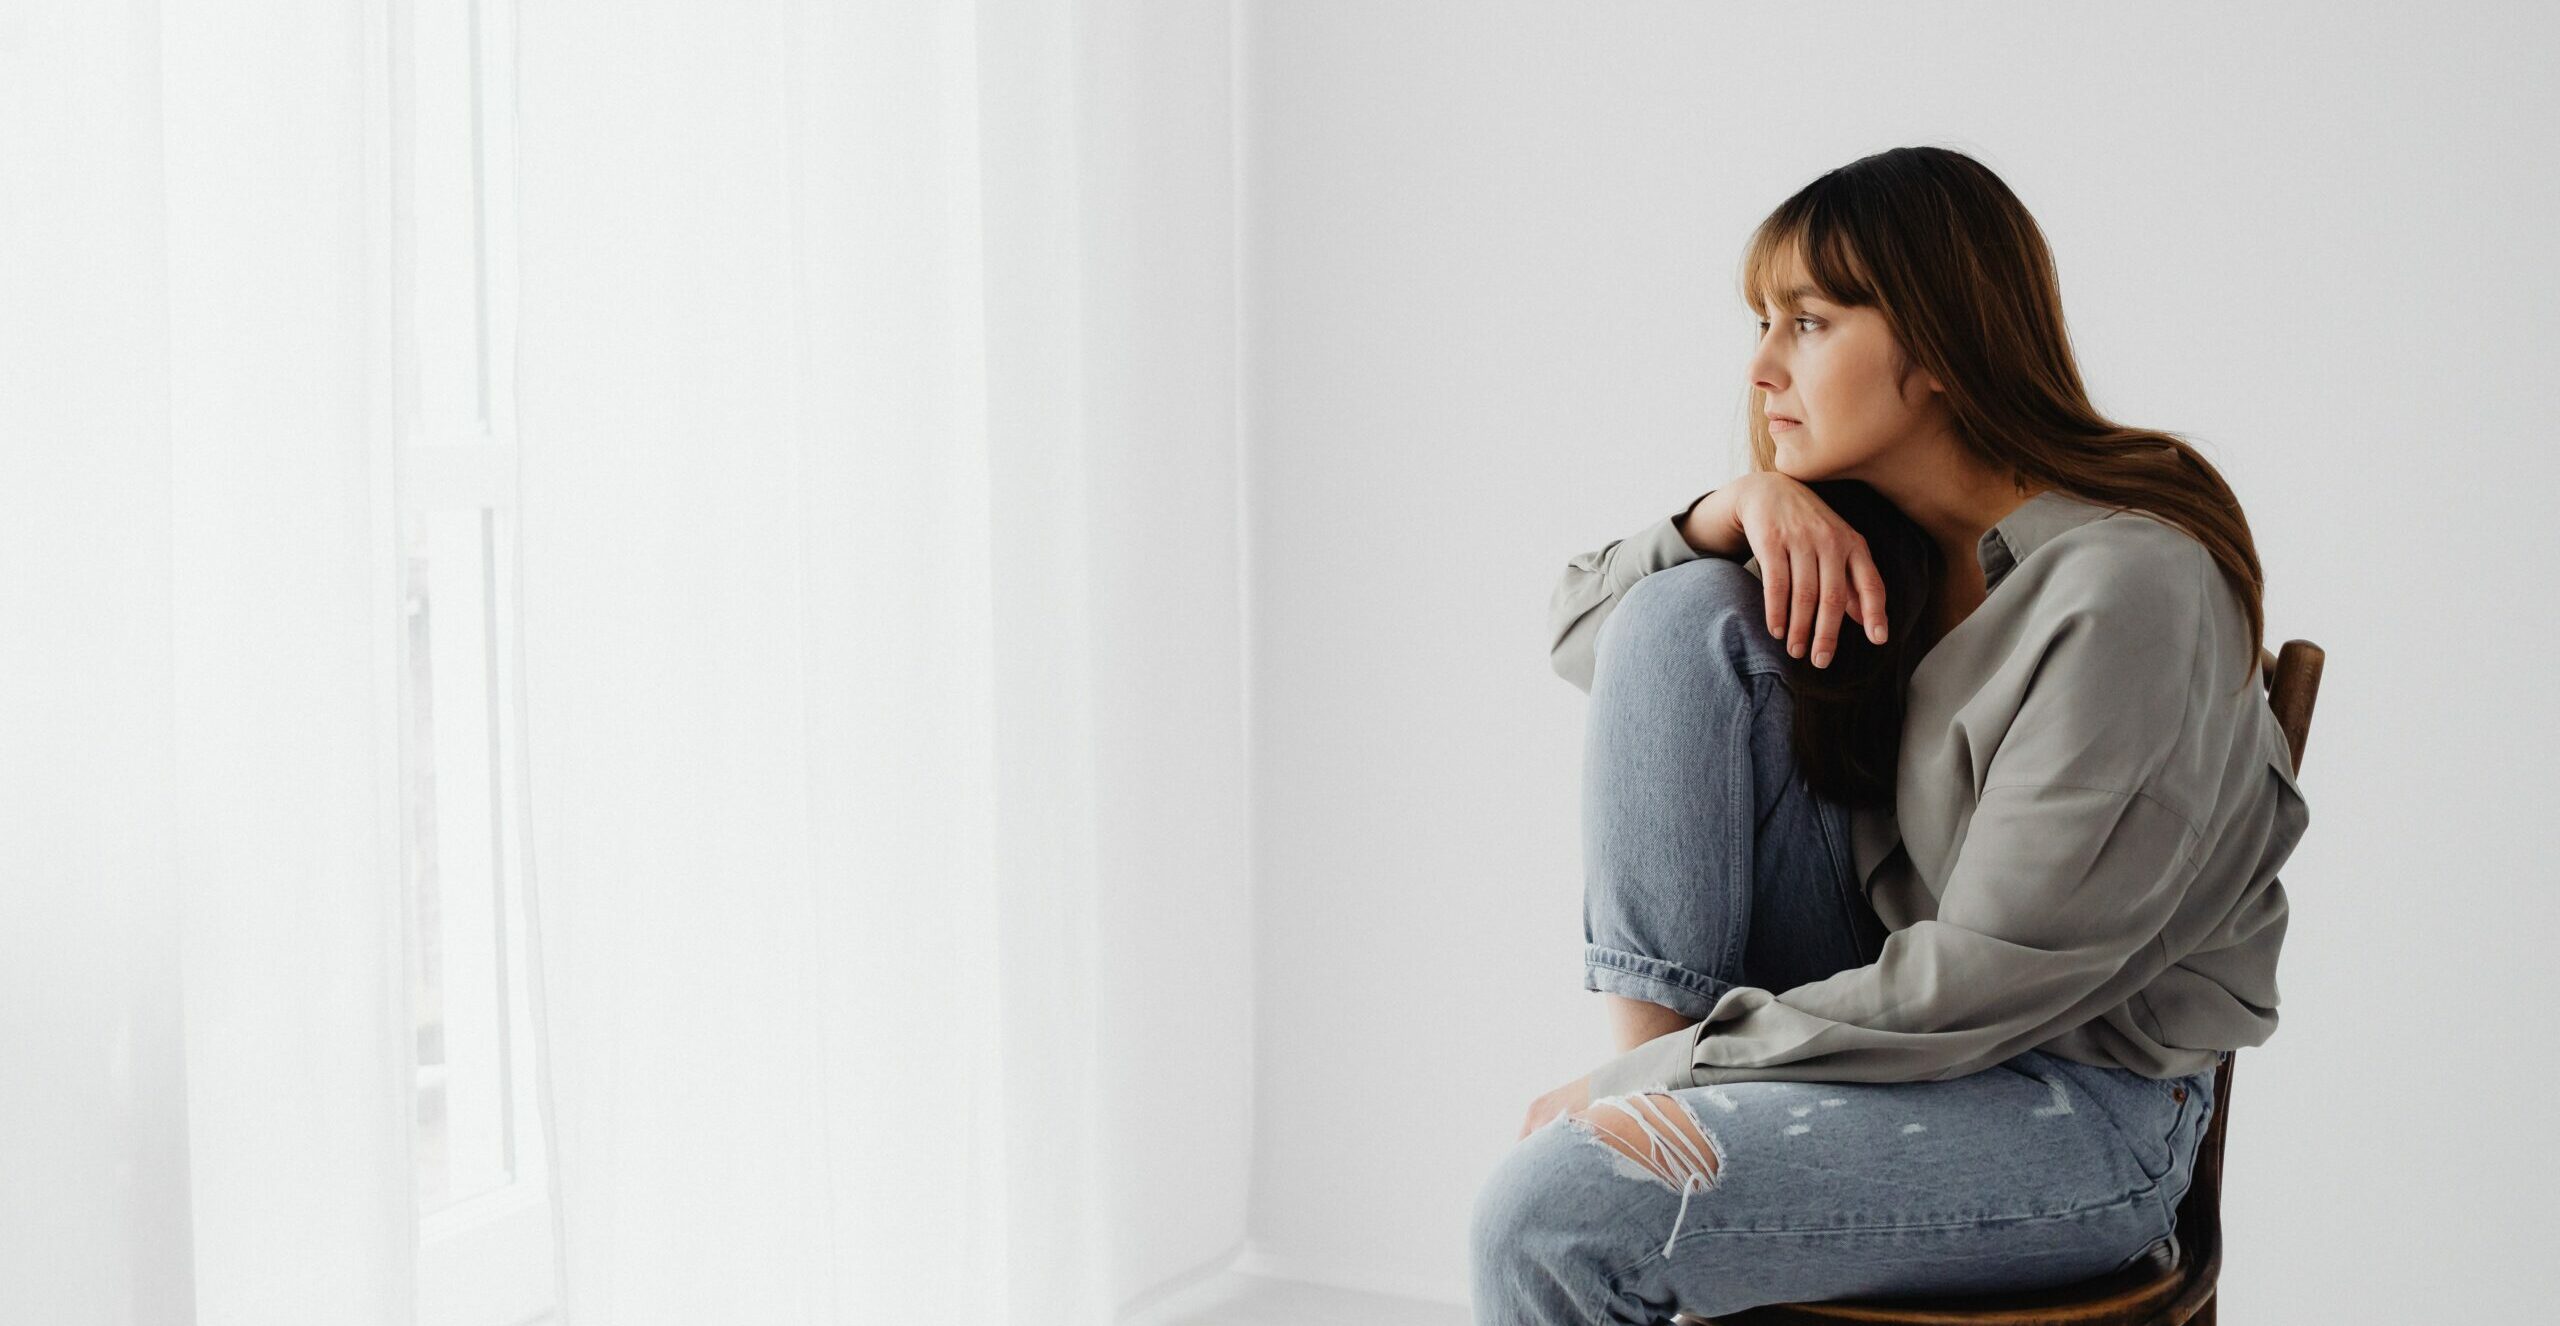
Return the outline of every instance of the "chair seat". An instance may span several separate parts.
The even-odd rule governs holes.
[[[1672,1320],[1678,1326],[1829,1326],[1845,1323],[1897,1323],[1903,1326],[2146,1326],[2154,1322],[2180,1322],[2211,1290],[2173,1238],[2155,1246],[2131,1264],[2106,1275],[2058,1287],[1967,1296],[1879,1297],[1765,1306],[1710,1319],[1682,1314]]]

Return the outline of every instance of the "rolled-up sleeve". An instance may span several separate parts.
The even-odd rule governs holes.
[[[1649,573],[1707,556],[1688,543],[1678,527],[1684,512],[1657,520],[1632,534],[1571,558],[1551,593],[1549,612],[1552,667],[1557,673],[1587,693],[1595,672],[1595,644],[1599,629],[1630,586]]]
[[[2161,938],[2202,867],[2201,837],[2184,790],[2159,781],[2196,683],[2198,625],[2173,578],[2057,610],[2030,687],[1988,764],[1981,793],[1938,897],[1936,914],[1889,933],[1877,961],[1779,992],[1748,986],[1727,989],[1702,1021],[1631,1049],[1592,1073],[1593,1097],[1755,1079],[1906,1081],[1957,1077],[1989,1067],[2091,1019],[2143,989],[2173,961]]]

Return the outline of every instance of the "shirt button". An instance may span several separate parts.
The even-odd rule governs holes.
[[[2187,1096],[2186,1089],[2182,1086],[2173,1088],[2173,1099],[2179,1102],[2183,1102]]]

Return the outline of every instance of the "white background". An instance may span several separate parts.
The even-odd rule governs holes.
[[[2551,738],[2560,733],[2547,622],[2560,425],[2547,384],[2560,321],[2553,242],[2560,97],[2542,62],[2560,29],[2540,7],[1947,5],[1822,7],[1266,4],[1245,11],[1247,460],[1259,1028],[1254,1241],[1272,1261],[1318,1273],[1454,1294],[1462,1262],[1458,1204],[1511,1139],[1529,1099],[1608,1057],[1598,996],[1580,990],[1577,795],[1583,696],[1545,668],[1544,598],[1566,557],[1658,519],[1747,464],[1742,431],[1751,319],[1734,290],[1742,239],[1776,202],[1823,170],[1895,144],[1938,143],[1982,158],[2027,202],[2056,252],[2076,352],[2101,410],[2197,442],[2241,494],[2267,571],[2268,643],[2306,637],[2329,654],[2302,774],[2313,827],[2284,872],[2291,903],[2278,1034],[2238,1058],[2226,1153],[2227,1317],[2271,1322],[2376,1321],[2419,1303],[2448,1319],[2520,1321],[2555,1294],[2555,1074]]]

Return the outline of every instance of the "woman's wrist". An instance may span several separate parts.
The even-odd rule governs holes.
[[[1750,550],[1732,510],[1734,495],[1731,483],[1711,490],[1693,501],[1674,521],[1685,543],[1703,555],[1734,557],[1747,555]]]

